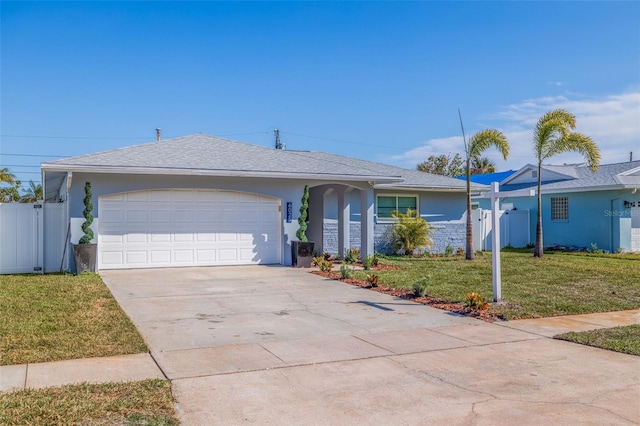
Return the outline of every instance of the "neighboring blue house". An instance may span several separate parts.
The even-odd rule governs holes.
[[[585,164],[561,165],[543,165],[541,178],[542,182],[542,200],[543,242],[545,247],[559,245],[591,248],[591,244],[596,244],[598,248],[614,252],[619,250],[630,251],[640,251],[640,160],[622,163],[601,165],[598,171],[593,174]],[[537,196],[525,197],[509,197],[508,191],[537,188],[537,165],[528,164],[500,181],[500,192],[507,192],[500,198],[502,209],[530,210],[530,229],[531,243],[535,243],[535,237],[537,210]],[[477,198],[480,208],[491,209],[487,193]]]

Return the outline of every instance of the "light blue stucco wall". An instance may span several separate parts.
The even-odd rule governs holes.
[[[617,190],[613,191],[591,191],[550,194],[542,194],[543,246],[561,245],[591,248],[592,243],[596,244],[598,248],[613,252],[622,249],[627,251],[631,249],[631,224],[630,209],[624,209],[624,201],[631,201],[638,200],[640,194],[633,194],[628,190]],[[537,197],[509,197],[501,198],[501,206],[505,203],[512,203],[514,207],[520,210],[530,209],[530,226],[531,238],[535,243],[535,237],[537,214]],[[569,219],[565,221],[551,221],[551,197],[567,197],[569,205]],[[477,199],[481,208],[490,209],[490,199]],[[509,190],[502,187],[503,191]]]
[[[465,229],[466,193],[454,192],[438,192],[382,189],[374,191],[376,196],[381,195],[418,195],[420,216],[429,222],[435,228],[432,238],[434,245],[430,251],[436,253],[443,253],[447,245],[451,245],[453,249],[465,246]],[[336,192],[329,192],[324,198],[323,214],[324,218],[322,233],[322,250],[334,254],[338,254],[338,227],[337,223],[338,211],[338,196]],[[354,248],[359,248],[360,226],[360,191],[354,190],[348,195],[351,203],[350,210],[350,245]],[[390,253],[386,233],[392,222],[388,220],[379,220],[376,216],[374,229],[375,239],[375,250],[384,253]]]

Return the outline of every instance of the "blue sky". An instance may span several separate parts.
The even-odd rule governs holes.
[[[273,128],[278,128],[288,149],[327,151],[411,168],[431,155],[463,152],[458,112],[460,108],[467,134],[486,128],[499,128],[509,137],[513,154],[504,162],[494,150],[486,153],[503,170],[533,162],[532,135],[534,123],[544,112],[562,106],[577,115],[578,130],[592,137],[601,149],[603,163],[628,161],[630,151],[640,160],[640,2],[141,2],[1,2],[0,106],[0,167],[10,166],[22,180],[39,180],[38,164],[56,156],[72,156],[153,141],[156,127],[162,127],[163,139],[201,132],[266,146],[274,146]],[[579,155],[554,156],[552,163],[581,161]]]

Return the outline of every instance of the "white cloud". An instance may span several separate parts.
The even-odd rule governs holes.
[[[576,131],[590,136],[600,149],[603,164],[628,161],[630,151],[634,152],[634,159],[640,159],[640,89],[636,91],[602,97],[587,97],[576,95],[537,98],[525,100],[519,103],[503,107],[493,113],[478,118],[483,121],[492,123],[481,128],[494,127],[504,132],[510,142],[511,152],[508,160],[504,161],[496,150],[488,150],[485,155],[495,162],[499,170],[518,169],[526,164],[535,162],[532,146],[533,129],[537,121],[546,112],[560,107],[575,114],[577,122]],[[421,146],[391,158],[394,163],[407,167],[413,167],[431,155],[463,152],[463,142],[460,136],[427,140]],[[551,159],[552,164],[577,163],[584,161],[580,155],[570,153],[557,156]]]

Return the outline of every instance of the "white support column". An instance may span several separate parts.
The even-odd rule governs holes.
[[[500,230],[499,207],[499,182],[491,182],[491,197],[492,219],[492,259],[493,281],[493,301],[498,303],[501,299],[501,275],[500,252]]]
[[[374,211],[375,201],[374,190],[372,189],[361,189],[361,258],[364,259],[368,256],[374,254]]]
[[[350,194],[351,188],[342,188],[337,192],[338,200],[338,255],[343,256],[347,250],[351,248],[350,241]]]

